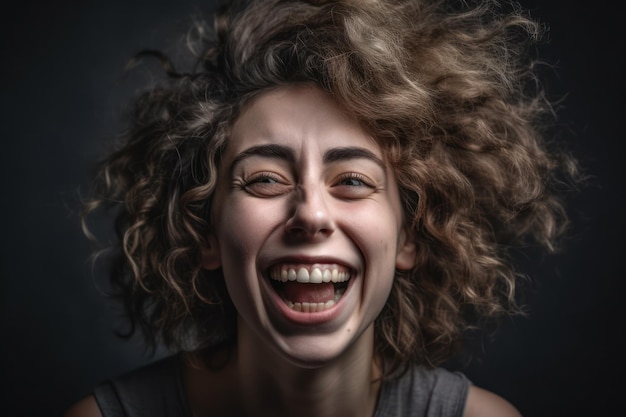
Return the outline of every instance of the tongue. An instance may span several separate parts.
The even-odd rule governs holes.
[[[317,284],[305,283],[300,283],[292,281],[284,283],[284,293],[287,300],[294,302],[323,303],[334,299],[334,287],[333,283],[321,283]]]

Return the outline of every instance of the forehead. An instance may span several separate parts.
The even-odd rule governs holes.
[[[348,115],[332,97],[317,87],[306,85],[286,85],[262,93],[250,101],[244,108],[232,127],[230,138],[227,144],[225,155],[231,157],[250,147],[266,144],[277,144],[308,152],[322,151],[331,147],[363,147],[383,159],[381,148],[372,136],[353,118]]]

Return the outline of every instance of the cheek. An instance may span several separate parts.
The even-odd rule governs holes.
[[[256,276],[256,258],[263,239],[261,231],[262,224],[259,223],[258,216],[254,211],[250,211],[247,206],[233,199],[226,199],[220,207],[220,213],[213,217],[219,243],[222,268],[228,292],[239,313],[245,316],[251,314],[253,302],[257,297],[258,289],[254,287],[252,277]]]
[[[395,274],[396,257],[398,236],[398,222],[394,212],[389,206],[379,207],[374,211],[354,211],[351,220],[352,239],[358,246],[364,258],[367,278],[364,283],[364,289],[370,300],[372,305],[383,308],[392,285]]]
[[[260,298],[257,280],[258,279],[257,262],[260,253],[280,223],[280,216],[281,210],[276,203],[267,201],[261,202],[245,198],[232,197],[225,200],[221,206],[221,215],[215,217],[219,243],[222,267],[228,290],[239,311],[250,309],[254,299]]]
[[[244,199],[232,199],[224,202],[221,208],[221,215],[214,219],[218,232],[220,246],[222,249],[222,255],[234,255],[238,256],[245,255],[251,255],[258,250],[260,245],[271,229],[271,210],[265,210],[257,204],[252,204]]]
[[[387,259],[393,264],[395,263],[395,255],[399,234],[399,223],[396,216],[391,207],[383,206],[382,208],[377,206],[375,210],[355,210],[350,213],[349,217],[350,227],[355,240],[366,257],[376,259],[376,263],[388,264]]]
[[[254,248],[255,231],[250,229],[251,223],[247,219],[243,219],[238,220],[230,218],[226,218],[220,225],[219,242],[220,244],[222,257],[231,258],[235,258],[252,253]],[[229,258],[224,260],[228,262]]]

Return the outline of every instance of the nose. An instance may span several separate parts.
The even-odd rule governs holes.
[[[294,200],[292,210],[285,226],[288,236],[313,240],[318,240],[329,236],[335,231],[335,224],[325,198],[324,192],[318,187],[299,187],[298,193],[294,193]]]

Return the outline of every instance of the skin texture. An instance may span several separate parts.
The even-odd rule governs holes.
[[[385,164],[381,149],[359,124],[347,117],[327,95],[310,86],[290,86],[275,89],[256,98],[243,112],[235,124],[223,158],[211,220],[216,234],[208,238],[212,245],[203,252],[203,266],[210,268],[221,265],[230,295],[238,311],[238,368],[243,371],[239,393],[245,398],[245,415],[264,410],[269,415],[368,415],[374,411],[378,385],[370,383],[378,373],[373,360],[373,322],[384,305],[392,285],[395,268],[413,267],[414,245],[404,234],[398,189],[392,171]],[[317,313],[299,312],[290,309],[270,282],[271,269],[288,267],[339,269],[350,274],[350,281],[342,298],[329,309]]]
[[[214,245],[204,252],[204,267],[221,265],[230,295],[239,313],[240,333],[251,331],[250,337],[274,350],[285,359],[306,367],[324,364],[339,355],[368,329],[384,305],[392,285],[395,268],[407,269],[413,266],[414,244],[403,233],[399,193],[392,170],[385,166],[382,152],[377,144],[357,123],[345,116],[333,101],[319,90],[306,86],[291,86],[276,89],[257,98],[244,111],[235,124],[225,153],[215,196],[212,223],[216,234],[209,239]],[[269,283],[269,269],[281,265],[338,265],[352,272],[349,287],[339,303],[322,313],[291,313]]]
[[[255,98],[243,112],[235,124],[225,152],[214,199],[211,221],[214,232],[202,254],[202,266],[208,269],[222,268],[230,295],[238,311],[238,343],[224,367],[218,371],[187,364],[184,373],[188,399],[195,416],[222,415],[253,416],[373,416],[380,387],[380,362],[374,350],[374,321],[387,299],[396,269],[412,268],[415,252],[413,238],[404,232],[397,183],[380,147],[355,121],[346,116],[332,99],[320,90],[304,84],[276,88]],[[283,265],[336,267],[351,274],[349,284],[340,301],[328,309],[317,313],[296,312],[289,308],[270,282],[271,271]],[[510,404],[493,393],[471,386],[465,416],[520,416]],[[87,397],[69,410],[65,417],[100,416],[94,397]]]

